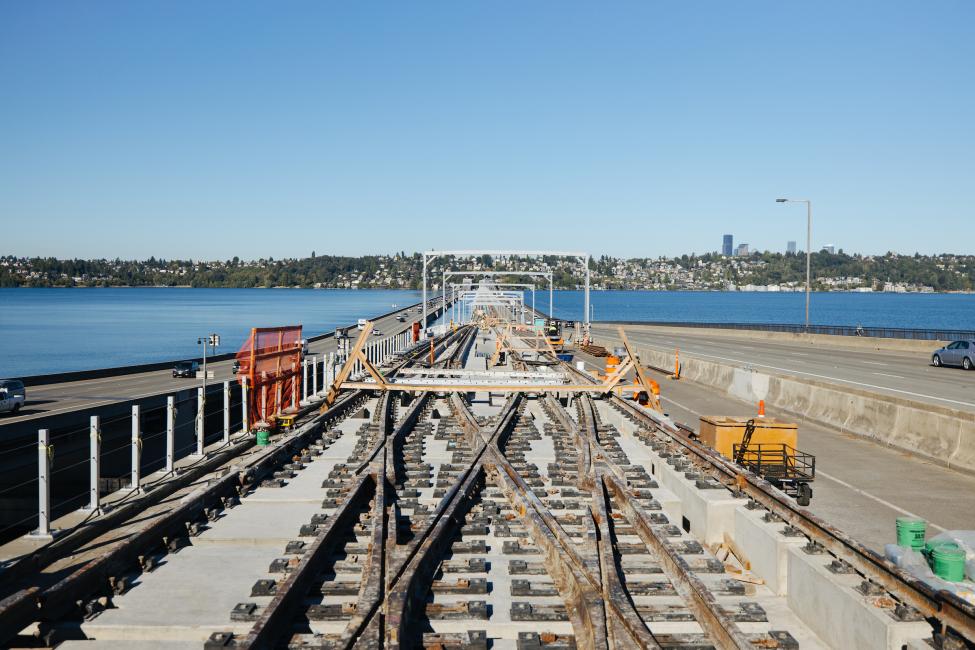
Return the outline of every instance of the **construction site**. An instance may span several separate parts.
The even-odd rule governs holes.
[[[134,410],[130,485],[106,496],[99,489],[99,431],[92,429],[92,496],[87,508],[56,517],[41,480],[38,529],[3,546],[0,601],[0,645],[6,647],[113,648],[423,648],[557,650],[574,648],[954,650],[975,647],[975,608],[964,566],[957,576],[957,549],[932,544],[916,521],[897,521],[900,554],[881,553],[810,510],[823,461],[804,447],[803,425],[756,402],[754,414],[710,413],[691,423],[676,421],[662,402],[670,389],[688,381],[678,350],[669,366],[636,349],[625,326],[599,330],[589,321],[588,256],[582,253],[489,251],[493,255],[564,256],[580,260],[580,281],[586,287],[585,312],[575,321],[553,318],[551,273],[537,271],[538,282],[548,280],[548,311],[535,303],[535,285],[462,269],[442,269],[439,298],[427,298],[427,258],[466,259],[487,251],[443,251],[424,254],[424,301],[377,338],[372,319],[334,338],[334,351],[311,376],[301,353],[301,328],[257,328],[238,358],[239,429],[230,425],[229,383],[222,434],[208,438],[201,422],[192,455],[167,458],[167,468],[143,472],[140,420]],[[951,575],[939,564],[930,576],[910,565],[908,552],[952,559]],[[37,472],[49,477],[50,457],[41,437]]]

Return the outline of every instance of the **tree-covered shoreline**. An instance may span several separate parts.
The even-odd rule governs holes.
[[[401,253],[390,255],[349,256],[313,255],[305,258],[209,261],[150,259],[146,260],[93,260],[0,256],[0,287],[179,287],[258,288],[417,289],[421,286],[422,255]],[[594,289],[671,290],[797,290],[805,285],[805,254],[758,252],[743,257],[727,257],[714,253],[666,258],[618,258],[604,255],[590,259],[591,285]],[[812,273],[814,290],[903,291],[975,291],[975,255],[900,255],[866,256],[822,251],[812,254]],[[579,289],[583,282],[577,262],[553,257],[537,259],[513,258],[497,259],[486,256],[466,260],[436,258],[430,263],[429,285],[439,285],[442,270],[551,270],[556,289]],[[532,282],[530,276],[509,276],[505,282]]]

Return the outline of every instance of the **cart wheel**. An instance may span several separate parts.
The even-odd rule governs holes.
[[[805,506],[809,506],[813,492],[812,487],[805,483],[803,483],[798,486],[796,500],[798,505]]]

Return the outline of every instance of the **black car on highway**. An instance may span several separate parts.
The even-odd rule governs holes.
[[[171,374],[175,378],[195,378],[196,374],[199,369],[199,363],[194,361],[184,361],[176,363]]]

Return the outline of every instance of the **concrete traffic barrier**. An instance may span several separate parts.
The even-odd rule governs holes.
[[[762,399],[769,405],[796,417],[808,419],[831,428],[850,433],[920,456],[942,465],[975,474],[975,417],[969,412],[865,390],[847,385],[762,371],[729,363],[698,359],[685,355],[681,361],[681,378],[721,391],[750,404]],[[650,349],[639,352],[644,363],[671,371],[673,359],[669,353]]]

